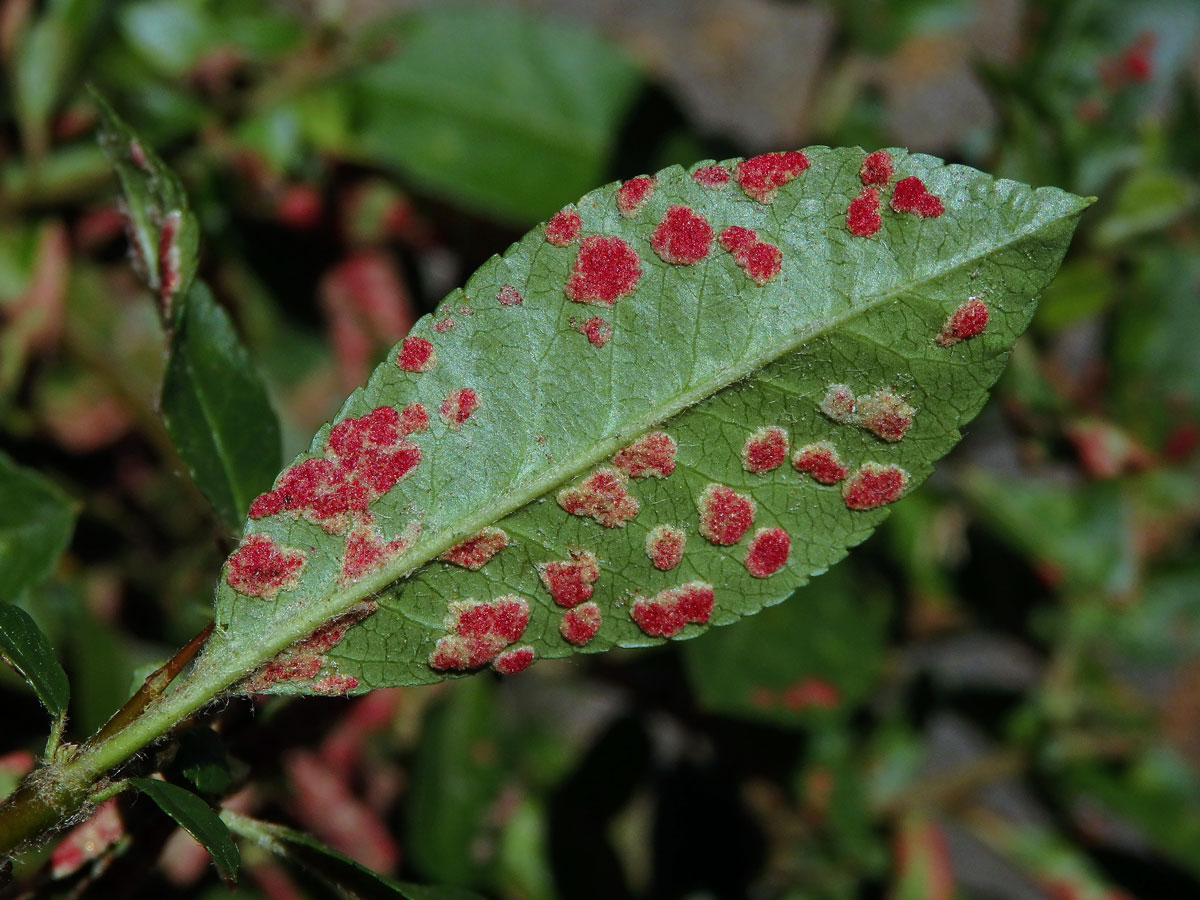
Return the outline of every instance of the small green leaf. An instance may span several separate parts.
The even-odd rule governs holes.
[[[26,589],[47,577],[69,543],[76,514],[76,505],[56,487],[36,474],[15,464],[8,456],[0,452],[0,537],[0,600],[11,602]]]
[[[226,825],[218,814],[201,798],[181,787],[154,778],[131,778],[129,783],[148,796],[183,829],[208,850],[222,875],[227,881],[236,882],[240,856]]]
[[[62,718],[66,714],[70,693],[68,679],[57,659],[50,641],[29,614],[15,605],[0,602],[0,652],[27,681],[49,713],[56,718]]]
[[[189,208],[186,194],[179,180],[152,149],[143,142],[116,114],[104,99],[93,89],[92,97],[100,112],[102,122],[98,135],[100,143],[120,181],[128,220],[132,254],[135,270],[160,297],[164,322],[171,322],[173,298],[188,288],[196,271],[199,241],[199,224]]]
[[[260,375],[241,343],[226,311],[215,303],[206,286],[197,281],[182,300],[173,333],[162,389],[162,411],[165,425],[196,483],[212,503],[222,520],[236,533],[254,496],[270,486],[280,462],[280,428]]]
[[[278,825],[247,817],[230,810],[223,810],[221,816],[229,829],[243,838],[255,841],[260,846],[306,869],[341,896],[355,900],[480,900],[480,896],[464,888],[415,885],[396,881],[372,870],[320,843],[307,834]]]
[[[351,82],[361,91],[360,154],[394,166],[412,178],[469,205],[524,222],[544,217],[597,182],[602,175],[621,119],[640,81],[638,72],[622,52],[587,29],[517,10],[447,5],[411,15],[398,25],[399,51],[378,64],[364,68]]]

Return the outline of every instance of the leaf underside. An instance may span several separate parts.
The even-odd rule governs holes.
[[[511,595],[528,606],[528,626],[504,650],[528,646],[538,658],[662,643],[664,632],[684,639],[780,602],[867,537],[887,514],[887,504],[855,510],[844,493],[864,464],[903,469],[909,493],[959,438],[959,428],[976,414],[1033,313],[1038,293],[1057,269],[1086,200],[1052,188],[1034,189],[925,156],[890,150],[895,175],[879,188],[879,230],[866,238],[848,230],[847,209],[863,190],[863,150],[816,147],[804,151],[810,164],[766,202],[747,195],[736,179],[708,188],[691,175],[714,164],[662,170],[641,206],[618,210],[616,183],[589,193],[576,206],[582,234],[557,247],[541,226],[485,265],[412,330],[436,350],[436,364],[423,373],[403,370],[396,348],[345,404],[337,421],[420,402],[429,415],[429,427],[405,438],[420,450],[420,463],[359,514],[336,521],[286,509],[250,519],[246,539],[281,555],[271,564],[229,563],[217,592],[218,632],[202,666],[237,659],[246,670],[369,597],[379,608],[341,633],[287,652],[242,689],[278,693],[343,693],[388,685],[429,683],[468,670],[430,662],[465,626],[463,601],[487,602]],[[559,493],[612,463],[613,454],[648,432],[665,432],[677,446],[671,475],[627,478],[622,488],[637,501],[638,513],[614,528],[564,510]],[[641,277],[613,304],[575,302],[563,293],[591,235],[621,238],[636,255]],[[601,623],[593,638],[577,647],[560,633],[565,612],[539,577],[539,565],[594,553],[599,577],[590,585]],[[709,222],[714,237],[696,264],[665,263],[650,239],[672,206],[685,206]],[[753,526],[728,547],[703,536],[698,499],[713,484],[754,500]],[[712,614],[646,629],[646,597],[670,606],[662,591],[690,583],[712,586]],[[781,270],[760,286],[718,237],[728,226],[742,226],[781,252]],[[436,557],[485,527],[502,528],[508,543],[476,572]],[[784,529],[791,545],[781,569],[762,578],[749,573],[746,560],[751,540],[760,529]],[[748,437],[769,426],[786,431],[787,459],[767,472],[748,471],[743,455]],[[792,466],[792,453],[817,442],[828,442],[849,472],[828,486]],[[647,534],[660,524],[681,530],[686,542],[679,565],[660,571],[647,554]],[[892,209],[898,179],[917,175],[945,210],[924,215]],[[943,346],[947,319],[972,297],[988,308],[983,333]],[[438,415],[445,400],[464,388],[475,391],[479,404],[457,428]],[[343,571],[347,544],[374,547],[381,565],[353,578]],[[859,405],[839,423],[826,399],[835,385],[847,386]],[[900,415],[902,436],[866,426],[871,405]],[[327,425],[301,460],[330,455]],[[246,586],[264,574],[275,576],[277,590]],[[736,173],[736,159],[719,165]]]

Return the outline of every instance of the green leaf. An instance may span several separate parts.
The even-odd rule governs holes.
[[[236,881],[240,858],[239,852],[230,835],[228,828],[219,815],[201,798],[181,787],[154,778],[131,778],[130,784],[149,797],[171,818],[209,852],[224,879],[231,882]]]
[[[199,225],[188,205],[186,194],[177,177],[167,168],[158,155],[137,136],[116,114],[100,94],[93,90],[91,96],[101,115],[101,126],[98,133],[100,143],[121,183],[134,266],[141,278],[159,294],[164,322],[171,322],[173,298],[188,288],[196,271],[199,240]]]
[[[479,895],[463,888],[415,885],[396,881],[372,870],[322,844],[307,834],[278,825],[247,817],[230,810],[223,810],[221,816],[228,828],[241,837],[252,840],[265,849],[306,869],[341,896],[362,900],[479,900]]]
[[[56,487],[36,474],[17,465],[6,455],[0,452],[0,528],[0,600],[9,602],[17,598],[24,590],[47,578],[70,541],[77,509],[75,504]]]
[[[497,726],[493,692],[486,681],[479,679],[457,685],[448,700],[431,711],[422,733],[422,739],[413,770],[413,790],[407,806],[409,847],[416,870],[435,881],[469,885],[480,880],[482,862],[471,849],[477,846],[488,817],[486,812],[496,801],[504,776],[504,764],[496,742]]]
[[[201,792],[221,796],[227,793],[234,782],[224,745],[217,733],[207,727],[197,727],[189,730],[181,736],[179,749],[174,762],[175,767]]]
[[[0,652],[26,680],[50,714],[59,719],[65,716],[70,694],[68,679],[57,659],[50,641],[30,615],[20,608],[9,603],[0,603]]]
[[[396,348],[270,493],[254,501],[248,535],[227,564],[217,595],[217,629],[193,678],[212,689],[228,685],[280,650],[286,653],[240,686],[245,692],[342,693],[386,685],[430,683],[490,662],[511,672],[529,655],[561,658],[577,651],[559,632],[570,619],[539,578],[539,565],[552,563],[595,578],[588,606],[569,611],[576,625],[602,620],[583,652],[660,644],[667,636],[691,637],[781,602],[867,537],[887,515],[886,502],[916,488],[980,408],[1063,253],[1087,201],[1050,187],[1036,190],[923,156],[892,151],[897,177],[920,177],[944,206],[944,214],[923,218],[883,206],[879,232],[865,239],[847,231],[847,206],[861,192],[862,150],[817,148],[807,150],[810,166],[763,203],[732,183],[706,188],[677,166],[657,174],[653,194],[627,217],[618,211],[615,184],[594,191],[577,203],[584,243],[551,244],[540,227],[483,267],[412,330],[410,350],[429,342],[438,359],[423,373],[400,368]],[[713,242],[697,266],[663,262],[650,240],[673,205],[686,205],[721,230],[752,227],[757,244]],[[826,486],[787,463],[764,473],[748,472],[742,457],[747,440],[768,425],[787,431],[788,453],[827,441],[848,470],[840,482]],[[659,432],[676,447],[670,476],[617,478],[613,466],[633,467],[623,447]],[[507,544],[475,572],[438,557],[489,527],[501,529]],[[984,332],[946,347],[937,342],[949,317],[973,296],[991,309]],[[657,526],[677,527],[687,539],[682,562],[667,571],[650,564],[646,539]],[[752,576],[745,561],[759,529],[791,543],[780,570]],[[702,531],[702,505],[714,496],[755,514],[750,529],[732,513]],[[571,301],[631,281],[635,255],[641,273],[631,291],[610,305]],[[578,273],[606,254],[629,263],[597,284]],[[780,248],[781,272],[760,285],[742,269],[775,258],[766,243]],[[828,401],[844,396],[842,384],[857,397],[850,416]],[[429,414],[429,428],[400,433],[420,408]],[[594,499],[596,517],[567,513]],[[580,495],[608,478],[608,494]]]
[[[280,431],[266,389],[246,349],[242,346],[226,311],[215,303],[205,284],[196,282],[180,304],[162,387],[162,412],[165,425],[197,485],[210,500],[220,517],[237,534],[253,496],[269,487],[280,463]]]
[[[596,183],[602,175],[621,119],[640,81],[637,71],[620,50],[585,29],[515,10],[446,6],[406,17],[395,31],[401,49],[382,62],[366,68],[350,82],[360,91],[359,154],[395,166],[412,178],[463,203],[523,222],[543,217]]]

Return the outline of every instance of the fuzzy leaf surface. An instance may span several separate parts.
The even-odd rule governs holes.
[[[782,601],[865,539],[887,514],[887,505],[852,509],[843,492],[864,464],[903,469],[910,493],[960,436],[959,428],[977,413],[1034,310],[1037,295],[1057,269],[1086,200],[1052,188],[1035,189],[921,155],[891,151],[896,176],[883,190],[878,233],[862,238],[847,230],[847,206],[862,190],[863,150],[818,148],[806,150],[809,167],[762,203],[734,182],[707,188],[677,166],[657,173],[653,193],[627,215],[618,210],[616,184],[593,191],[577,203],[583,236],[557,247],[540,227],[485,265],[412,330],[436,350],[436,364],[421,373],[400,368],[396,349],[341,409],[334,438],[365,428],[367,414],[386,416],[420,402],[430,425],[403,438],[419,449],[420,462],[361,511],[339,518],[296,505],[297,473],[349,466],[323,428],[306,454],[258,508],[217,589],[217,633],[201,665],[250,672],[256,664],[337,616],[370,599],[379,609],[350,628],[294,648],[241,689],[256,692],[355,692],[386,685],[427,683],[473,668],[446,666],[446,642],[462,637],[467,606],[509,596],[528,606],[528,624],[505,651],[528,646],[538,658],[662,643],[664,628],[644,628],[646,599],[689,582],[712,586],[713,604],[706,621],[675,622],[670,636],[690,637]],[[613,455],[650,431],[667,433],[678,448],[668,477],[629,477],[624,486],[638,510],[608,523],[565,511],[560,493],[612,464]],[[780,250],[781,271],[761,285],[717,238],[695,265],[665,262],[651,240],[672,206],[686,206],[720,232],[737,225]],[[579,649],[560,634],[565,612],[539,578],[539,564],[571,559],[572,552],[594,554],[597,570],[591,598],[602,624]],[[565,292],[587,295],[585,248],[621,239],[641,267],[636,286],[612,305],[575,302]],[[898,440],[885,440],[860,424],[836,421],[821,407],[832,385],[847,385],[859,400],[890,394],[911,409],[911,425]],[[754,525],[727,545],[703,536],[698,499],[714,483],[754,501]],[[793,451],[824,440],[834,447],[850,474],[837,484],[822,484],[790,464]],[[748,437],[769,425],[786,430],[788,459],[769,472],[748,471],[742,456]],[[475,572],[437,557],[487,527],[502,528],[508,544]],[[745,560],[756,531],[779,528],[791,537],[783,568],[765,577],[751,576]],[[923,217],[889,207],[895,179],[917,175],[945,207],[942,215]],[[987,304],[990,317],[982,333],[945,347],[936,340],[953,312],[974,296]],[[646,536],[656,525],[674,526],[687,538],[680,564],[664,572],[650,563]],[[444,402],[472,389],[479,404],[457,427],[438,416]],[[610,338],[599,347],[580,331],[593,316]]]

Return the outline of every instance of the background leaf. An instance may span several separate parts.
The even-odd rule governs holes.
[[[161,780],[149,778],[131,778],[128,782],[152,800],[181,827],[207,849],[225,879],[231,882],[236,881],[240,856],[226,825],[218,815],[205,801],[185,789]]]
[[[12,602],[25,590],[48,576],[70,540],[76,514],[75,505],[60,490],[40,476],[17,465],[0,451],[0,494],[5,500],[0,506],[0,597],[6,602]]]
[[[128,220],[128,231],[134,267],[150,287],[157,292],[161,301],[164,322],[171,322],[171,298],[188,288],[196,271],[199,240],[199,225],[189,206],[186,193],[179,180],[152,148],[148,147],[117,115],[99,94],[93,90],[92,99],[100,111],[102,122],[98,135],[102,147],[119,179],[125,203],[123,211]]]
[[[371,870],[317,841],[307,834],[278,825],[250,818],[226,809],[221,816],[232,831],[245,838],[253,840],[270,851],[297,864],[317,877],[340,896],[369,900],[391,900],[398,897],[404,900],[479,900],[479,895],[464,888],[416,885],[398,882]]]
[[[588,244],[553,245],[553,226],[531,232],[502,257],[494,258],[415,327],[409,341],[428,343],[437,361],[426,373],[400,368],[397,348],[341,410],[337,432],[322,429],[307,455],[255,512],[254,535],[232,559],[218,595],[218,619],[230,669],[244,668],[371,596],[380,610],[345,635],[325,632],[252,680],[248,689],[328,693],[429,681],[494,660],[509,638],[481,657],[466,649],[452,598],[486,603],[508,594],[529,607],[529,627],[514,629],[538,657],[564,656],[575,649],[560,633],[565,617],[539,579],[539,566],[586,550],[598,561],[594,598],[603,623],[584,651],[660,643],[661,637],[630,614],[659,593],[693,581],[717,586],[710,624],[725,624],[778,602],[843,556],[886,516],[885,505],[853,510],[842,491],[873,464],[903,468],[910,491],[959,437],[958,427],[976,413],[1033,311],[1033,299],[1054,271],[1086,201],[1053,189],[1034,190],[921,156],[892,151],[897,177],[919,176],[945,207],[945,215],[923,218],[884,207],[878,235],[864,239],[847,230],[847,206],[862,190],[863,151],[812,148],[809,167],[766,204],[733,185],[707,188],[677,167],[655,175],[653,194],[625,216],[618,211],[615,184],[588,194],[577,206],[586,242],[614,240],[639,260],[640,280],[614,307],[573,303],[563,295]],[[406,478],[360,513],[314,513],[293,487],[332,462],[317,459],[331,442],[363,440],[373,410],[416,403],[432,420],[397,452],[421,459]],[[660,427],[678,447],[670,477],[632,477],[626,487],[642,511],[622,527],[602,527],[595,518],[565,513],[558,492],[591,476],[634,439]],[[716,239],[698,266],[665,263],[651,241],[671,206],[699,211],[715,228],[749,227],[781,251],[781,272],[760,286]],[[786,529],[792,546],[781,572],[751,578],[746,561],[751,533],[737,534],[728,548],[702,536],[697,505],[710,485],[720,485],[758,504],[753,527]],[[764,425],[786,430],[787,453],[826,440],[846,462],[848,479],[826,487],[786,463],[760,474],[743,465],[744,444]],[[894,442],[821,412],[827,392],[844,383],[860,398],[903,397],[911,429]],[[508,546],[473,570],[433,558],[489,525],[503,529]],[[935,340],[951,314],[972,296],[984,297],[993,314],[983,334],[947,347]],[[688,545],[678,568],[662,572],[647,558],[647,536],[657,524],[681,528]],[[461,424],[446,414],[467,389],[479,404]],[[703,626],[679,623],[661,634],[696,636]],[[441,647],[473,658],[434,664]],[[611,340],[586,338],[587,315]],[[330,502],[349,503],[342,488],[328,488]],[[310,512],[274,512],[292,502]],[[222,660],[218,644],[207,659]]]
[[[179,305],[178,320],[172,334],[161,399],[164,422],[197,485],[210,500],[221,519],[236,533],[240,527],[250,502],[257,493],[269,487],[280,463],[280,436],[278,422],[263,383],[250,356],[242,346],[227,313],[215,303],[206,285],[196,282]]]
[[[453,5],[412,15],[384,34],[402,42],[400,52],[352,77],[363,116],[355,153],[398,168],[401,172],[468,205],[523,222],[542,218],[601,179],[619,121],[639,83],[639,74],[622,51],[585,29],[511,9],[480,9]]]
[[[0,603],[0,652],[25,678],[49,713],[57,719],[65,716],[70,695],[70,688],[66,674],[59,663],[49,640],[29,614],[22,609],[9,603]]]

